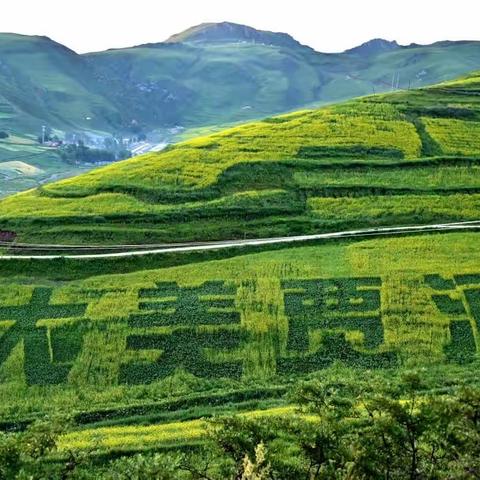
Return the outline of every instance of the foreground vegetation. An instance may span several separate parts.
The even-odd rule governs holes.
[[[212,135],[183,142],[160,153],[150,154],[108,166],[74,178],[46,185],[37,189],[0,201],[0,227],[18,232],[19,240],[66,243],[138,243],[220,239],[238,237],[272,236],[335,230],[351,227],[479,219],[479,193],[480,144],[476,133],[480,124],[480,76],[473,75],[464,79],[424,89],[368,97],[314,111],[304,111],[232,128]]]
[[[117,459],[99,458],[94,442],[89,450],[80,451],[66,448],[62,437],[65,426],[57,419],[35,422],[23,433],[0,433],[0,471],[3,478],[96,479],[112,480],[129,479],[175,480],[206,479],[281,480],[293,478],[320,479],[458,479],[477,478],[480,474],[479,456],[480,426],[480,388],[462,386],[458,380],[446,388],[450,378],[428,380],[417,372],[405,372],[387,380],[384,376],[362,375],[340,368],[297,384],[290,392],[290,398],[297,407],[252,415],[220,416],[203,424],[203,442],[195,447],[164,453],[147,452]],[[198,437],[200,421],[189,422],[189,437]],[[145,442],[144,429],[130,429],[138,441]],[[123,441],[128,443],[130,435],[127,428],[122,428]]]
[[[288,247],[267,247],[106,259],[4,260],[0,262],[0,477],[19,479],[268,479],[463,479],[479,477],[479,401],[480,244],[477,232],[414,235],[319,243]],[[477,177],[480,161],[478,138],[480,77],[475,76],[423,90],[369,97],[341,105],[274,118],[182,143],[165,152],[127,161],[0,201],[0,228],[22,240],[74,242],[138,242],[272,235],[391,224],[479,219],[480,191]]]
[[[478,388],[478,323],[480,316],[480,251],[477,233],[451,233],[328,243],[236,255],[222,259],[150,256],[145,258],[84,261],[4,261],[0,265],[0,428],[6,452],[16,451],[14,470],[23,478],[31,472],[50,472],[42,478],[127,478],[163,478],[206,478],[188,468],[195,465],[211,478],[239,478],[260,461],[270,473],[266,478],[332,478],[329,468],[337,469],[341,478],[361,478],[367,467],[372,469],[371,478],[380,478],[386,457],[392,469],[390,478],[442,478],[453,457],[441,457],[433,468],[424,455],[440,441],[431,428],[453,428],[467,420],[459,413],[465,401],[464,386]],[[410,458],[405,451],[394,465],[388,455],[399,455],[393,442],[367,465],[365,450],[377,444],[361,440],[381,428],[391,428],[385,418],[403,422],[403,411],[422,418],[448,407],[453,409],[446,426],[428,418],[428,430],[419,430],[419,473],[431,467],[433,476],[402,476]],[[334,403],[327,410],[341,409],[331,418],[311,406],[326,381]],[[33,432],[46,431],[41,438],[54,438],[38,455],[23,451]],[[422,381],[415,387],[415,408],[406,409],[412,392],[401,378],[413,371],[419,372]],[[466,444],[459,444],[455,454],[471,469]],[[304,389],[303,380],[315,387],[306,404],[296,391]],[[334,442],[323,454],[312,441],[325,441],[324,434]],[[378,419],[365,417],[365,404],[377,409]],[[404,440],[397,426],[391,426],[396,443]],[[314,453],[325,459],[326,464],[309,463]],[[351,406],[339,398],[352,397]]]

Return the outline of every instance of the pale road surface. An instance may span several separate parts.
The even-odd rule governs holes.
[[[168,144],[169,143],[161,142],[163,143],[154,144],[147,142],[143,142],[133,147],[131,151],[133,156],[137,156],[148,152],[158,152],[164,149]]]
[[[49,260],[62,258],[73,259],[90,259],[126,257],[177,252],[187,252],[215,250],[246,246],[257,246],[323,240],[373,236],[378,235],[393,235],[407,233],[437,232],[471,230],[480,229],[480,221],[461,222],[427,225],[388,227],[381,227],[338,232],[273,238],[238,240],[184,244],[172,244],[144,250],[138,250],[138,248],[149,248],[149,245],[130,246],[130,248],[137,248],[137,250],[126,251],[111,253],[83,254],[58,254],[36,255],[0,255],[0,260],[23,259],[40,259]],[[98,249],[123,248],[128,246],[117,246],[105,247],[97,246]],[[43,246],[55,250],[55,245]],[[81,246],[69,248],[81,250]],[[64,244],[57,247],[66,248]],[[91,246],[87,248],[95,248]]]

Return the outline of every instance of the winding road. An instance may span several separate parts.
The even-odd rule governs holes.
[[[62,258],[71,259],[93,259],[127,257],[166,253],[204,251],[224,249],[247,246],[257,246],[283,244],[320,240],[339,239],[355,237],[363,237],[383,235],[387,236],[400,234],[472,230],[480,229],[480,221],[474,221],[410,226],[380,227],[328,233],[256,239],[234,240],[207,242],[197,242],[178,244],[148,245],[124,245],[108,246],[88,245],[80,246],[56,245],[20,244],[21,248],[30,248],[34,250],[44,249],[50,251],[58,249],[84,251],[89,249],[106,250],[127,250],[110,253],[102,253],[64,254],[58,253],[54,254],[34,255],[10,254],[0,255],[0,260],[24,259],[29,260],[36,259],[49,260]]]

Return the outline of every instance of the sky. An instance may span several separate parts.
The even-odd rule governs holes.
[[[476,0],[324,0],[94,0],[1,0],[0,23],[0,32],[12,32],[33,35],[46,35],[80,53],[162,41],[174,34],[201,23],[227,21],[244,24],[260,29],[289,33],[302,43],[324,52],[338,52],[353,47],[373,38],[396,40],[401,44],[419,43],[426,44],[441,40],[480,40],[480,29],[477,24],[480,8]]]

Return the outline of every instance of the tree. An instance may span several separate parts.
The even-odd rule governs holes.
[[[325,465],[335,465],[336,472],[342,471],[340,478],[361,479],[365,478],[399,480],[480,478],[480,390],[464,390],[456,395],[442,396],[431,392],[416,373],[408,373],[392,384],[383,379],[377,381],[373,377],[368,384],[360,379],[353,383],[348,380],[336,382],[318,380],[301,385],[295,398],[309,412],[318,415],[318,422],[311,426],[316,435],[312,444],[302,444],[303,452],[317,468],[309,478],[324,478]]]
[[[11,478],[15,478],[20,469],[22,464],[21,455],[21,451],[17,435],[0,433],[0,479],[3,480]]]
[[[116,159],[114,153],[105,150],[89,148],[90,147],[85,146],[83,142],[79,141],[78,144],[69,144],[62,147],[60,151],[60,155],[63,160],[70,163],[93,162],[91,163],[108,162],[112,162]]]
[[[8,133],[4,131],[0,131],[0,139],[4,139],[9,138],[9,134]]]
[[[180,463],[181,459],[180,455],[158,454],[146,455],[141,454],[130,457],[122,457],[121,459],[111,462],[107,471],[104,476],[98,477],[91,476],[93,478],[102,478],[102,480],[130,480],[134,479],[165,480],[174,480],[182,478],[180,470]]]
[[[228,463],[224,463],[222,479],[227,478],[238,480],[255,473],[265,475],[268,469],[268,479],[299,478],[304,471],[303,467],[299,465],[298,459],[302,454],[298,441],[294,436],[300,429],[297,424],[297,417],[285,418],[275,417],[252,419],[238,416],[215,419],[210,423],[209,436],[213,450],[219,458],[228,458]]]
[[[247,454],[244,458],[243,465],[243,469],[242,480],[266,480],[270,477],[271,471],[270,464],[266,460],[266,449],[264,444],[260,442],[255,449],[255,459],[253,462]]]
[[[50,465],[44,464],[43,461],[49,454],[55,451],[58,437],[62,431],[64,422],[58,419],[38,421],[29,426],[25,432],[15,433],[0,433],[0,479],[5,480],[29,478],[54,478],[54,474]]]

